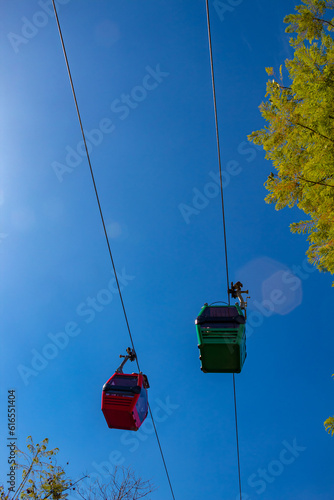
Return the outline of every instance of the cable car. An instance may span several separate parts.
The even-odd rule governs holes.
[[[228,290],[232,297],[240,299],[240,304],[230,305],[211,305],[205,304],[202,308],[195,322],[198,341],[198,346],[200,350],[201,370],[206,373],[240,373],[246,358],[246,310],[247,302],[245,302],[241,294],[249,291],[242,291],[242,283],[238,282],[234,285],[232,281],[231,289]]]
[[[202,371],[206,373],[240,373],[246,357],[245,317],[242,312],[238,304],[231,306],[210,306],[206,303],[202,308],[195,322],[196,326]]]
[[[147,416],[148,412],[148,401],[147,390],[149,386],[147,376],[141,373],[123,374],[122,369],[128,358],[132,361],[136,358],[135,352],[128,348],[128,356],[120,356],[125,358],[122,364],[104,385],[102,391],[102,401],[101,408],[109,428],[137,431]]]

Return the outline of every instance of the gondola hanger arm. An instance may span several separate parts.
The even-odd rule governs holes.
[[[242,290],[243,284],[239,281],[238,280],[235,284],[231,281],[231,288],[229,288],[229,293],[234,299],[238,298],[240,302],[240,308],[245,311],[246,316],[247,300],[245,301],[242,295],[243,294],[247,294],[250,292],[247,290]],[[251,297],[247,296],[246,299],[250,298]]]
[[[135,350],[129,347],[126,349],[127,355],[120,355],[119,357],[124,359],[119,367],[117,368],[116,373],[123,373],[123,368],[125,364],[128,360],[132,361],[136,360],[137,357],[136,356]]]

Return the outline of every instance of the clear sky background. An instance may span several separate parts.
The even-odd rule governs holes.
[[[194,321],[204,302],[226,301],[226,277],[220,201],[216,180],[218,169],[206,19],[205,0],[61,0],[58,11],[84,127],[91,147],[91,159],[140,366],[150,382],[149,396],[176,499],[236,500],[238,485],[232,375],[201,373]],[[56,24],[46,0],[0,2],[1,193],[0,202],[1,317],[0,470],[2,482],[8,472],[7,394],[9,389],[16,389],[16,436],[22,449],[29,434],[37,441],[49,436],[51,447],[60,447],[59,461],[75,480],[86,473],[100,477],[117,463],[130,467],[159,488],[150,498],[164,500],[172,498],[149,417],[137,433],[108,429],[101,410],[101,388],[119,364],[119,356],[130,343],[120,302],[115,290],[112,269],[87,163]],[[314,270],[305,260],[306,237],[290,234],[289,224],[305,216],[297,209],[275,212],[274,206],[265,204],[264,182],[273,167],[245,136],[264,125],[257,107],[264,98],[267,77],[264,67],[273,66],[278,74],[280,64],[292,55],[282,18],[293,11],[296,1],[231,0],[219,3],[210,0],[211,23],[224,180],[229,272],[231,281],[241,280],[249,291],[247,358],[242,373],[236,376],[242,488],[244,499],[333,500],[333,440],[324,432],[323,421],[334,412],[331,276]]]

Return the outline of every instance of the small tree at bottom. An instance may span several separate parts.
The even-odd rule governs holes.
[[[28,452],[24,452],[16,448],[16,458],[15,467],[22,470],[22,478],[20,483],[13,493],[13,487],[6,494],[4,486],[0,486],[0,500],[16,500],[21,499],[44,500],[48,499],[57,500],[66,499],[68,490],[72,487],[72,483],[67,477],[63,468],[57,464],[55,457],[59,450],[57,448],[50,450],[47,449],[48,442],[47,438],[35,445],[30,435],[27,439],[27,444]]]
[[[109,473],[108,479],[104,482],[96,481],[91,485],[87,487],[78,486],[77,492],[83,500],[138,500],[146,497],[155,490],[150,481],[137,477],[135,473],[131,468],[115,467],[114,471]]]
[[[12,487],[6,492],[4,486],[0,486],[0,500],[62,500],[67,498],[71,490],[84,500],[138,500],[148,496],[154,489],[149,481],[145,481],[136,475],[131,468],[117,467],[104,483],[96,481],[90,486],[81,486],[81,480],[90,476],[85,476],[74,482],[68,478],[64,469],[57,464],[56,457],[59,449],[55,448],[51,450],[47,450],[48,438],[35,445],[30,435],[27,439],[28,453],[17,449],[15,465],[17,470],[22,470],[22,480],[14,492]]]

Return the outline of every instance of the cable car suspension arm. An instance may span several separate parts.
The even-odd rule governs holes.
[[[133,361],[137,359],[136,355],[135,350],[129,347],[126,349],[127,355],[120,355],[119,357],[124,359],[119,367],[117,368],[116,373],[123,373],[123,368],[125,364],[128,360]]]
[[[234,284],[231,281],[231,288],[229,288],[229,292],[234,299],[238,298],[240,302],[240,308],[245,311],[245,316],[246,318],[247,299],[246,302],[242,296],[242,294],[247,294],[250,292],[247,290],[242,290],[243,284],[239,281]],[[246,298],[250,298],[248,295]]]

